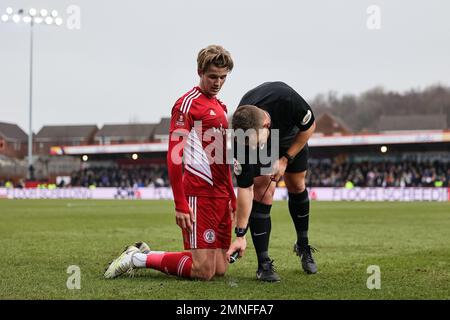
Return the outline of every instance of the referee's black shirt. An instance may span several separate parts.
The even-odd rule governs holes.
[[[246,93],[240,101],[239,106],[246,105],[253,105],[268,112],[271,118],[271,129],[279,129],[280,147],[289,147],[298,131],[305,131],[309,129],[314,122],[314,115],[308,103],[292,88],[284,82],[265,82]]]
[[[253,105],[266,111],[271,116],[271,124],[270,129],[279,129],[279,147],[286,149],[290,147],[296,134],[300,131],[305,131],[309,129],[314,122],[314,115],[309,105],[296,91],[286,84],[282,82],[266,82],[246,93],[240,101],[239,106],[246,105]],[[245,152],[245,161],[240,163],[237,158],[237,149],[236,141],[234,141],[234,171],[237,181],[238,186],[242,188],[246,188],[252,185],[254,177],[260,175],[260,164],[250,164],[248,158],[249,150],[247,145]],[[270,150],[270,137],[265,147]]]

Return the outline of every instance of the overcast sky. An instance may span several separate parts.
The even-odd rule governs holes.
[[[248,90],[265,81],[282,80],[294,87],[309,102],[318,94],[333,90],[340,94],[351,93],[356,94],[379,85],[389,90],[402,91],[438,83],[450,85],[450,1],[442,0],[419,1],[415,0],[322,0],[314,1],[284,0],[237,0],[217,1],[207,0],[129,1],[107,0],[42,0],[36,1],[0,0],[0,17],[8,6],[27,9],[32,7],[56,9],[65,20],[70,15],[65,12],[71,4],[80,7],[81,29],[69,30],[65,22],[61,27],[41,25],[35,27],[33,98],[33,129],[36,133],[43,125],[58,124],[97,124],[138,122],[143,123],[154,123],[168,116],[175,100],[199,82],[196,72],[196,58],[198,50],[210,44],[220,44],[230,51],[235,61],[235,66],[219,96],[233,112],[242,95]],[[0,22],[0,122],[13,122],[28,132],[29,64],[29,25]],[[377,17],[367,13],[369,5],[378,5],[380,9],[380,29],[370,30],[366,20]]]

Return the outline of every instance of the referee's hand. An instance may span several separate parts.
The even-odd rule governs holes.
[[[189,208],[189,213],[187,213],[176,211],[176,222],[178,226],[182,229],[188,231],[186,232],[192,233],[193,230],[192,225],[195,221],[193,213],[191,208]]]
[[[239,251],[239,258],[241,258],[243,256],[246,249],[246,245],[247,245],[245,236],[243,237],[236,237],[236,238],[232,244],[231,244],[229,249],[226,254],[226,256],[229,263],[230,261],[230,257],[234,252]]]
[[[288,164],[287,160],[284,156],[276,161],[273,167],[273,173],[270,180],[278,182],[280,179],[284,174]]]

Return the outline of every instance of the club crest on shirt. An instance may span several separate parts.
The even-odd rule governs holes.
[[[312,118],[312,114],[310,110],[308,110],[306,115],[304,117],[301,123],[302,125],[306,125],[311,119]]]
[[[185,123],[183,122],[185,121],[184,116],[182,113],[180,113],[176,121],[176,125],[179,126],[184,126]]]
[[[234,172],[236,176],[239,176],[242,172],[242,166],[238,161],[237,159],[234,159]]]
[[[203,236],[204,240],[208,243],[214,243],[216,238],[214,230],[210,229],[207,229],[203,234]]]

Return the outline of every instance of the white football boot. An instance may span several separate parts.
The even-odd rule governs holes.
[[[136,247],[141,251],[139,252],[146,254],[150,253],[151,249],[150,249],[149,245],[144,242],[137,242],[133,245]]]
[[[138,248],[141,253],[145,254],[149,254],[151,251],[149,245],[144,242],[137,242],[133,245],[137,248]],[[135,268],[134,268],[127,270],[127,275],[130,277],[134,277],[136,276],[139,269]]]
[[[134,254],[141,252],[136,246],[129,246],[124,250],[120,256],[110,263],[109,267],[105,270],[104,277],[109,279],[111,278],[115,278],[123,274],[131,271],[134,267],[132,260]]]

